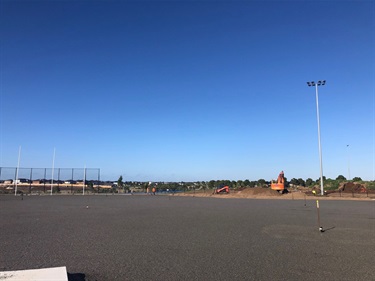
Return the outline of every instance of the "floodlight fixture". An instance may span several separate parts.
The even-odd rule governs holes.
[[[318,80],[316,84],[315,81],[307,82],[307,84],[309,87],[312,86],[324,86],[326,84],[326,80]]]

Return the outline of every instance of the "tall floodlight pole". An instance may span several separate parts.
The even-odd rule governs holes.
[[[348,180],[350,181],[351,180],[350,175],[350,156],[349,147],[349,143],[347,146],[348,163]]]
[[[326,80],[319,80],[316,84],[314,81],[308,82],[307,83],[309,87],[314,86],[316,91],[316,103],[317,113],[318,133],[318,144],[319,148],[320,168],[320,173],[321,191],[321,195],[324,195],[323,184],[323,175],[322,156],[321,144],[320,127],[320,120],[319,107],[318,90],[318,86],[324,86],[326,82]]]
[[[17,194],[17,190],[18,180],[19,170],[20,162],[21,150],[21,146],[19,146],[18,161],[17,167],[16,170],[15,187],[15,197]]]

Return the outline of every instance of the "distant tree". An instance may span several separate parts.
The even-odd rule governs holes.
[[[336,180],[341,181],[345,181],[346,179],[343,175],[339,175],[336,179]]]
[[[263,187],[263,185],[267,184],[265,183],[267,182],[263,179],[259,179],[258,182],[258,186]]]
[[[204,181],[202,181],[201,184],[204,190],[206,190],[208,186],[208,184]]]
[[[309,179],[306,179],[306,186],[311,186],[313,184],[313,180],[311,178],[307,178]]]
[[[250,186],[250,182],[247,178],[243,183],[244,186]]]
[[[211,180],[208,182],[208,186],[210,190],[211,189],[215,188],[216,182],[217,181]]]
[[[354,182],[361,181],[363,180],[359,177],[355,177],[352,179]]]
[[[120,188],[122,188],[124,184],[123,182],[123,178],[121,174],[117,182],[117,186]]]
[[[314,182],[319,183],[320,183],[320,178],[319,178]],[[323,182],[327,179],[325,178],[327,177],[323,176]]]
[[[230,186],[228,187],[233,188],[232,181],[228,180],[223,180],[223,185],[226,186]]]
[[[177,189],[178,191],[179,185],[179,184],[175,182],[173,184],[172,182],[170,186],[172,191],[175,192]]]
[[[299,181],[295,178],[293,178],[290,180],[290,184],[297,185],[299,185]]]
[[[305,181],[301,178],[298,178],[298,182],[300,186],[306,186],[306,185]]]
[[[254,187],[256,186],[257,182],[255,181],[251,181],[249,185],[249,187],[253,188]]]

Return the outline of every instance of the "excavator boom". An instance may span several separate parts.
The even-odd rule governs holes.
[[[223,186],[225,187],[217,188],[214,190],[214,194],[225,193],[229,193],[229,186]]]

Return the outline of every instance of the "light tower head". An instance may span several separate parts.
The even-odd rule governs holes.
[[[310,86],[315,86],[315,82],[313,81],[309,82],[307,82],[307,84],[310,88]]]

